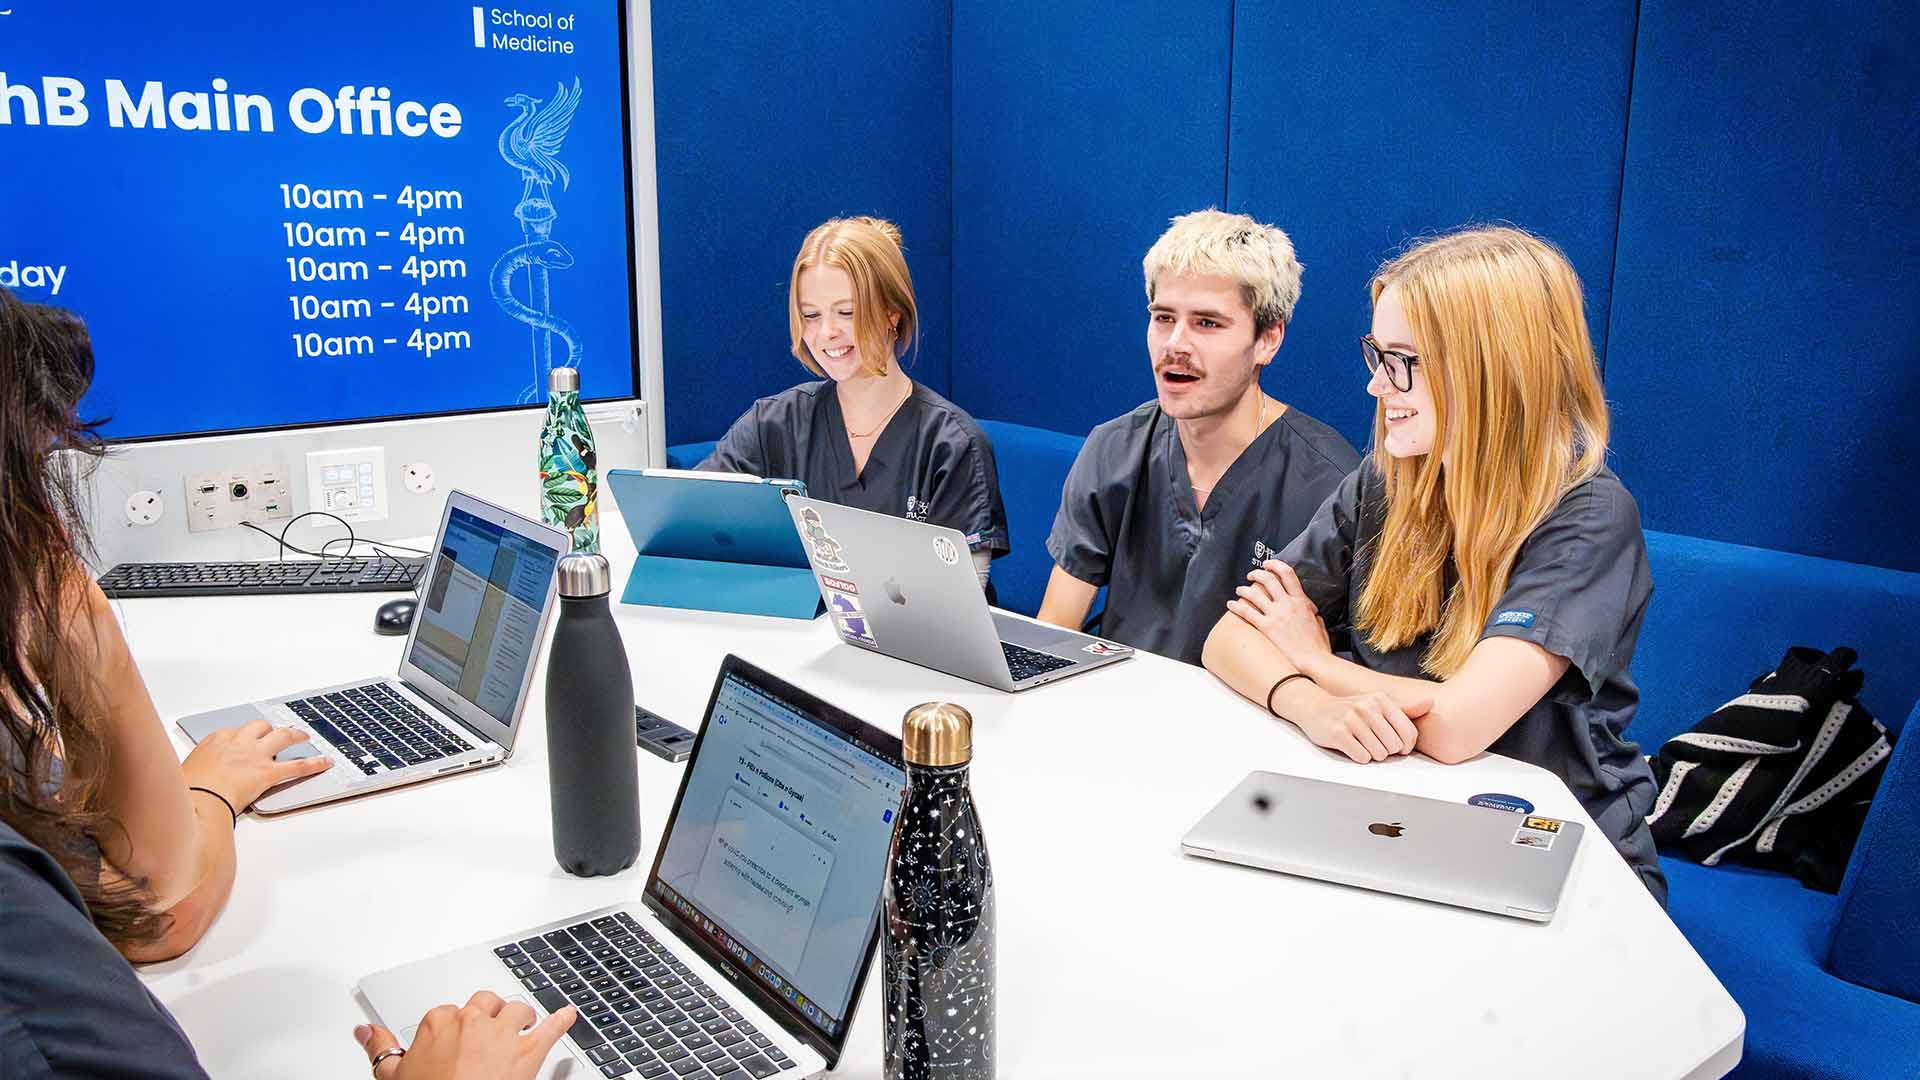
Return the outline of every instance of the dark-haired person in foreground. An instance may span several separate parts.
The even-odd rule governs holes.
[[[102,452],[92,427],[75,414],[94,370],[90,344],[82,322],[68,312],[23,302],[0,288],[0,1076],[8,1080],[77,1077],[203,1077],[193,1049],[164,1007],[141,985],[128,962],[176,957],[197,942],[224,904],[234,882],[236,816],[271,786],[325,770],[325,757],[276,762],[276,753],[306,736],[261,722],[216,733],[179,761],[108,603],[86,570],[76,481],[62,450],[85,463]],[[481,993],[463,1009],[430,1012],[411,1050],[387,1054],[374,1073],[381,1080],[529,1077],[575,1017],[570,1006],[522,1037],[533,1011]],[[393,1043],[384,1029],[356,1033],[372,1059]]]

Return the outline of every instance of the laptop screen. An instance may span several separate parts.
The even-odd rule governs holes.
[[[650,885],[653,901],[711,946],[778,1000],[788,1014],[810,1026],[832,1047],[841,1044],[879,916],[885,864],[906,780],[898,741],[730,657],[723,668]]]
[[[557,551],[452,505],[417,616],[419,621],[408,662],[504,724],[511,724],[513,709],[540,637],[545,605],[559,555]]]

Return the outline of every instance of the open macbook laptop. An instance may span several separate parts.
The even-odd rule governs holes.
[[[196,743],[212,731],[262,718],[277,726],[299,727],[312,739],[282,752],[281,758],[324,754],[335,759],[329,771],[273,789],[253,805],[260,813],[276,813],[498,763],[510,756],[554,602],[557,562],[571,548],[568,535],[456,490],[449,494],[431,558],[421,583],[420,600],[397,675],[365,679],[184,717],[177,724]]]
[[[1583,835],[1584,826],[1571,821],[1258,771],[1251,773],[1183,838],[1183,851],[1195,855],[1541,922],[1552,919]]]
[[[992,609],[986,601],[963,537],[957,530],[792,495],[785,502],[807,550],[823,601],[840,637],[847,643],[1003,690],[1024,690],[1132,657],[1134,649],[1074,631],[1035,622]]]
[[[814,1076],[838,1063],[878,937],[885,865],[906,781],[899,740],[731,655],[724,660],[640,903],[601,908],[364,978],[359,989],[375,1013],[405,1044],[428,1009],[484,989],[528,1003],[542,1016],[573,1002],[582,1014],[538,1073],[542,1078],[638,1075],[703,1080]]]

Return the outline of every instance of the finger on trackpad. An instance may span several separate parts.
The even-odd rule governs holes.
[[[275,760],[283,762],[291,761],[309,757],[321,756],[321,751],[313,745],[310,741],[296,743],[275,754]]]

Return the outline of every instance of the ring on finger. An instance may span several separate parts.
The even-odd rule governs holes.
[[[403,1057],[407,1052],[404,1047],[394,1046],[382,1050],[371,1059],[370,1069],[377,1077],[377,1070],[384,1061],[391,1057]]]

